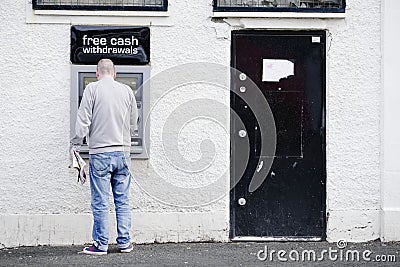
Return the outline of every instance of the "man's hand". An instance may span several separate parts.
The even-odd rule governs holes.
[[[75,152],[79,153],[80,151],[80,147],[82,146],[78,145],[75,145],[71,143],[70,146],[69,150],[70,158],[72,159],[74,156],[74,152]]]

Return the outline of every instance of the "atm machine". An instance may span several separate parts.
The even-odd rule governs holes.
[[[129,86],[134,93],[136,98],[138,111],[138,129],[135,134],[131,139],[132,143],[131,150],[131,158],[145,159],[149,158],[149,124],[148,120],[149,108],[149,84],[143,82],[149,80],[150,70],[150,66],[125,66],[115,65],[117,74],[116,80]],[[71,65],[71,110],[70,131],[71,139],[74,134],[77,113],[83,94],[84,90],[89,83],[97,81],[96,74],[96,65]],[[88,157],[89,150],[85,138],[84,140],[84,144],[81,148],[81,153],[82,157]]]
[[[97,81],[96,74],[96,69],[98,61],[103,58],[109,58],[114,62],[117,74],[116,80],[129,86],[134,93],[136,98],[138,111],[138,129],[135,135],[131,139],[131,157],[138,159],[145,159],[149,158],[149,107],[150,103],[149,98],[149,84],[150,68],[150,27],[112,26],[95,26],[75,25],[71,27],[71,98],[70,131],[71,139],[74,134],[77,112],[86,86],[91,82]],[[81,148],[81,157],[88,157],[89,150],[85,139],[84,144]]]

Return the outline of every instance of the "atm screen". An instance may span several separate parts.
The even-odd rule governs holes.
[[[84,77],[84,84],[83,88],[87,88],[86,87],[89,83],[97,81],[97,78],[95,77]]]
[[[116,80],[121,83],[128,85],[132,90],[135,93],[135,95],[138,88],[138,78],[136,77],[117,77],[117,79]],[[83,80],[84,86],[82,87],[86,88],[86,87],[89,83],[96,82],[98,78],[94,77],[85,77]]]
[[[136,95],[136,92],[138,88],[138,81],[137,77],[118,77],[118,74],[116,79],[117,81],[129,86],[133,91]]]
[[[138,88],[138,78],[136,77],[118,77],[118,75],[116,79],[117,81],[129,86],[133,91],[135,94]],[[97,78],[95,77],[84,77],[84,88],[86,88],[86,87],[89,83],[97,81]]]
[[[142,83],[142,74],[126,73],[117,74],[117,78],[116,79],[117,81],[129,86],[131,88],[135,95],[137,101],[140,101],[142,98],[142,93],[138,90]],[[89,83],[97,81],[96,74],[93,72],[89,73],[79,73],[79,80],[80,84],[79,93],[79,104],[80,104],[83,94],[83,92],[86,87]]]

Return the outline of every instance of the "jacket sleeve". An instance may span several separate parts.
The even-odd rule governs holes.
[[[94,103],[91,91],[89,87],[91,85],[88,85],[84,91],[83,95],[78,112],[76,120],[75,129],[75,134],[73,138],[71,140],[71,145],[78,146],[82,145],[83,141],[83,138],[88,134],[91,123],[92,116],[93,104]]]
[[[132,92],[132,98],[130,110],[130,131],[131,137],[133,137],[135,132],[138,128],[138,114],[137,103],[134,95]]]

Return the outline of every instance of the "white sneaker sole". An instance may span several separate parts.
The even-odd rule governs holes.
[[[133,249],[133,247],[125,249],[121,249],[120,252],[122,253],[128,253],[132,251]]]

